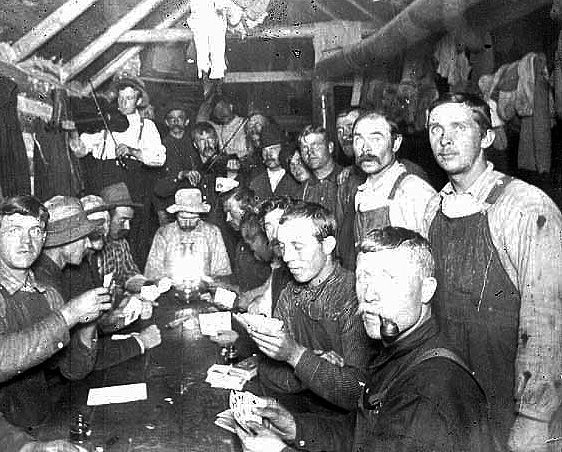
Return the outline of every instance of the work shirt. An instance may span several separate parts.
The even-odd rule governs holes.
[[[116,240],[109,238],[107,242],[101,251],[95,253],[94,258],[97,262],[97,267],[101,277],[113,272],[113,277],[119,286],[124,288],[126,283],[130,278],[141,275],[140,271],[132,256],[129,244],[127,239],[123,238]]]
[[[486,204],[487,197],[505,175],[493,169],[493,165],[489,163],[487,168],[465,193],[456,193],[449,182],[430,203],[425,216],[428,228],[442,203],[444,215],[454,218],[468,216],[482,210],[486,211],[490,235],[501,264],[520,296],[518,343],[515,362],[515,390],[516,409],[520,414],[548,422],[562,401],[559,383],[562,372],[562,312],[560,308],[562,289],[562,242],[560,236],[562,229],[562,215],[554,203],[540,190],[520,180],[511,181],[497,200],[491,205]]]
[[[91,134],[84,133],[80,135],[80,139],[86,152],[92,154],[94,158],[103,160],[116,159],[116,148],[113,138],[117,144],[124,144],[131,148],[142,150],[141,156],[139,160],[147,166],[162,166],[166,159],[166,149],[162,143],[159,133],[155,125],[151,120],[146,118],[142,119],[137,111],[135,113],[127,115],[129,126],[124,132],[112,132],[111,134],[105,130]]]
[[[322,179],[318,179],[314,173],[311,173],[311,177],[303,184],[301,199],[305,201],[319,204],[328,209],[331,213],[335,214],[337,190],[338,186],[337,179],[343,168],[336,163],[331,173]]]
[[[306,349],[293,370],[290,365],[267,359],[260,368],[260,379],[269,387],[282,393],[297,393],[308,390],[334,405],[347,410],[353,410],[356,406],[370,353],[369,342],[361,318],[357,313],[358,303],[355,290],[355,278],[353,273],[336,264],[332,273],[318,287],[290,281],[282,292],[273,316],[284,321],[286,331],[292,338]],[[313,352],[315,350],[334,351],[344,359],[344,367],[333,365]]]
[[[409,335],[384,348],[369,365],[367,383],[356,412],[346,416],[321,416],[309,414],[295,414],[296,434],[295,446],[311,451],[398,452],[434,451],[439,452],[461,451],[468,452],[491,452],[495,450],[489,424],[486,398],[478,384],[470,374],[458,364],[447,358],[431,358],[407,369],[418,357],[435,348],[451,349],[439,331],[435,319],[429,319]],[[291,450],[288,446],[283,452]]]
[[[216,226],[201,220],[193,230],[185,231],[180,228],[176,221],[159,228],[155,235],[145,269],[145,276],[149,279],[158,279],[167,276],[178,282],[188,279],[190,275],[199,280],[203,275],[213,277],[231,275],[231,269],[229,260],[220,230]]]

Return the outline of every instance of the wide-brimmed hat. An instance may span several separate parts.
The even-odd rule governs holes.
[[[64,245],[75,241],[87,236],[96,230],[104,220],[96,221],[89,220],[80,202],[77,198],[66,196],[55,196],[44,203],[49,213],[49,219],[47,225],[46,232],[45,247],[54,247]]]
[[[128,189],[124,182],[120,182],[104,188],[100,193],[100,195],[105,202],[109,209],[117,207],[141,207],[143,204],[133,202]]]
[[[203,213],[208,213],[210,210],[210,205],[202,202],[201,190],[194,188],[189,189],[181,189],[176,192],[175,197],[175,203],[166,208],[167,212],[173,214],[178,212]]]
[[[88,195],[80,198],[80,202],[82,205],[87,215],[98,212],[107,211],[109,210],[109,206],[105,202],[101,196],[93,195]]]

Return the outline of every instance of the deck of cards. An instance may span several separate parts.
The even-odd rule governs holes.
[[[247,331],[255,331],[266,334],[274,334],[280,332],[284,325],[282,320],[257,314],[241,313],[243,314],[236,314],[235,317],[244,327]]]
[[[218,414],[215,424],[233,433],[236,433],[236,424],[240,425],[244,430],[249,431],[248,422],[254,422],[262,425],[263,418],[253,412],[253,408],[258,407],[263,408],[267,406],[267,402],[259,397],[247,391],[231,391],[229,399],[229,403],[230,409],[222,412]]]
[[[257,375],[257,357],[254,355],[234,365],[228,365],[214,364],[207,370],[207,377],[205,381],[213,387],[236,390],[241,391],[246,382],[247,382]]]

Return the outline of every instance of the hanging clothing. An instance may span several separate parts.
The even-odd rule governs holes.
[[[29,164],[18,117],[17,110],[17,95],[18,91],[17,86],[13,81],[6,77],[0,75],[0,185],[2,193],[6,197],[31,193],[31,188]]]

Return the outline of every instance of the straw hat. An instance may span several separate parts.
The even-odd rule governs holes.
[[[141,207],[143,204],[133,202],[128,189],[124,182],[120,182],[104,188],[100,193],[101,198],[104,200],[109,209],[116,207]]]
[[[102,224],[103,220],[99,221],[93,221],[89,220],[80,202],[77,198],[66,196],[55,196],[44,203],[49,213],[49,220],[47,224],[46,232],[45,247],[54,247],[64,245],[75,241],[87,236],[98,228]]]
[[[201,190],[194,188],[190,189],[181,189],[176,192],[175,197],[175,203],[167,208],[167,212],[173,214],[178,212],[203,213],[208,213],[210,210],[210,205],[202,202]]]

